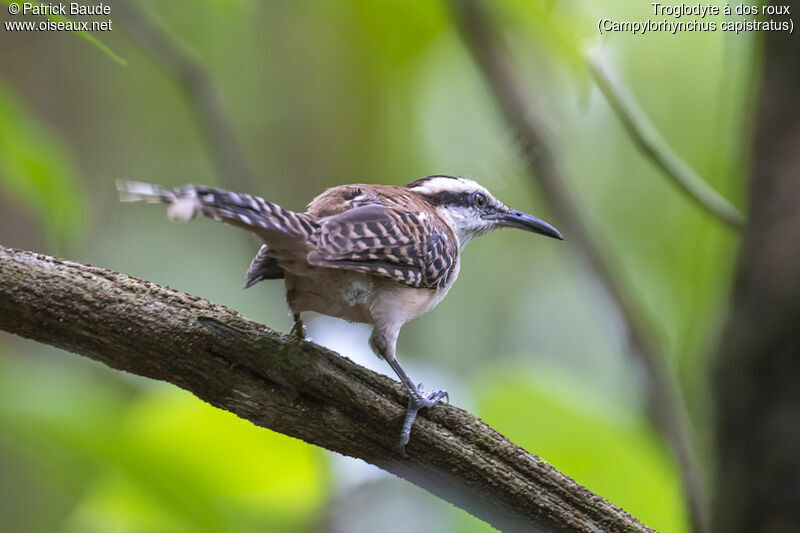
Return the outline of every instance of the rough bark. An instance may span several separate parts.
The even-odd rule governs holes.
[[[755,150],[751,181],[751,222],[744,236],[730,314],[714,364],[714,380],[717,410],[717,445],[718,457],[713,526],[715,531],[728,533],[762,531],[785,532],[800,530],[800,207],[800,39],[784,32],[768,32],[766,39],[764,78],[757,121]]]
[[[408,480],[449,501],[502,530],[591,531],[652,531],[628,514],[514,444],[475,417],[453,406],[440,405],[422,412],[414,427],[405,458],[396,446],[407,399],[399,384],[313,343],[294,340],[248,320],[233,311],[200,298],[111,271],[28,252],[0,247],[0,326],[2,330],[80,354],[127,372],[174,383],[208,402],[259,425],[349,456],[357,457]]]

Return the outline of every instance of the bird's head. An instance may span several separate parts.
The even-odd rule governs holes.
[[[484,187],[472,180],[460,177],[440,176],[430,176],[409,183],[405,186],[420,195],[435,208],[455,232],[462,247],[473,238],[486,234],[496,229],[506,227],[520,229],[563,240],[562,234],[551,225],[529,214],[510,208],[498,200]]]

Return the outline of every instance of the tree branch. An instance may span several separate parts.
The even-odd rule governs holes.
[[[615,76],[611,67],[599,48],[587,50],[585,55],[588,66],[599,88],[634,143],[645,156],[668,177],[671,183],[698,206],[709,214],[738,232],[744,227],[745,218],[741,212],[707,183],[682,159],[672,150],[641,108],[634,97]]]
[[[397,449],[397,438],[405,412],[406,396],[399,384],[313,343],[296,341],[253,322],[224,307],[184,293],[107,270],[0,246],[0,329],[90,357],[113,368],[169,382],[194,393],[197,397],[259,425],[370,463],[406,479],[505,531],[652,531],[624,511],[586,489],[535,456],[518,447],[467,412],[447,404],[423,411],[415,424],[405,458]]]
[[[583,257],[586,268],[603,289],[620,317],[631,356],[641,364],[646,382],[643,388],[649,395],[649,405],[658,427],[673,451],[679,466],[687,506],[694,532],[706,531],[706,501],[699,467],[692,441],[687,413],[679,388],[656,341],[655,331],[644,310],[626,284],[604,240],[582,215],[582,210],[558,167],[555,157],[541,133],[541,128],[523,96],[522,86],[508,62],[488,16],[479,0],[448,0],[461,38],[481,71],[502,113],[519,140],[533,180],[540,188],[544,199],[554,212],[556,222]]]

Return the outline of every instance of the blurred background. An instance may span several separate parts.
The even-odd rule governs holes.
[[[437,172],[474,178],[512,206],[560,225],[535,188],[520,147],[456,30],[448,5],[437,1],[301,0],[151,0],[112,5],[113,31],[94,33],[110,50],[70,32],[0,32],[0,243],[109,268],[210,299],[280,331],[291,328],[281,282],[266,282],[243,291],[244,273],[258,246],[239,230],[206,220],[171,225],[159,206],[118,204],[114,179],[207,184],[254,193],[297,211],[326,187],[357,182],[399,185]],[[357,460],[341,457],[218,411],[176,387],[123,374],[86,359],[0,333],[0,531],[62,532],[489,531],[489,526],[418,488]],[[657,342],[685,397],[704,476],[711,466],[706,366],[725,315],[737,242],[735,234],[691,205],[636,148],[594,83],[582,58],[583,47],[597,42],[671,148],[721,194],[743,208],[759,62],[757,38],[749,34],[708,33],[597,34],[597,19],[640,20],[650,17],[650,5],[627,1],[502,0],[489,5],[525,91],[591,226],[657,327]],[[689,530],[678,465],[647,411],[641,370],[626,353],[620,324],[603,291],[587,274],[569,237],[561,243],[516,232],[499,232],[465,249],[459,281],[436,310],[403,328],[398,355],[414,379],[449,391],[453,403],[479,416],[498,431],[661,532]],[[393,375],[368,349],[369,327],[311,315],[308,336],[368,367]],[[40,20],[9,16],[3,5],[1,20]]]

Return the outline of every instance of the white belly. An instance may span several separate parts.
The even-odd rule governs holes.
[[[394,324],[399,326],[433,309],[446,295],[452,283],[441,289],[413,288],[392,280],[350,271],[330,269],[320,269],[315,272],[308,272],[307,276],[286,275],[287,300],[294,313],[312,311],[354,322],[374,324]],[[457,270],[452,281],[457,277]]]

